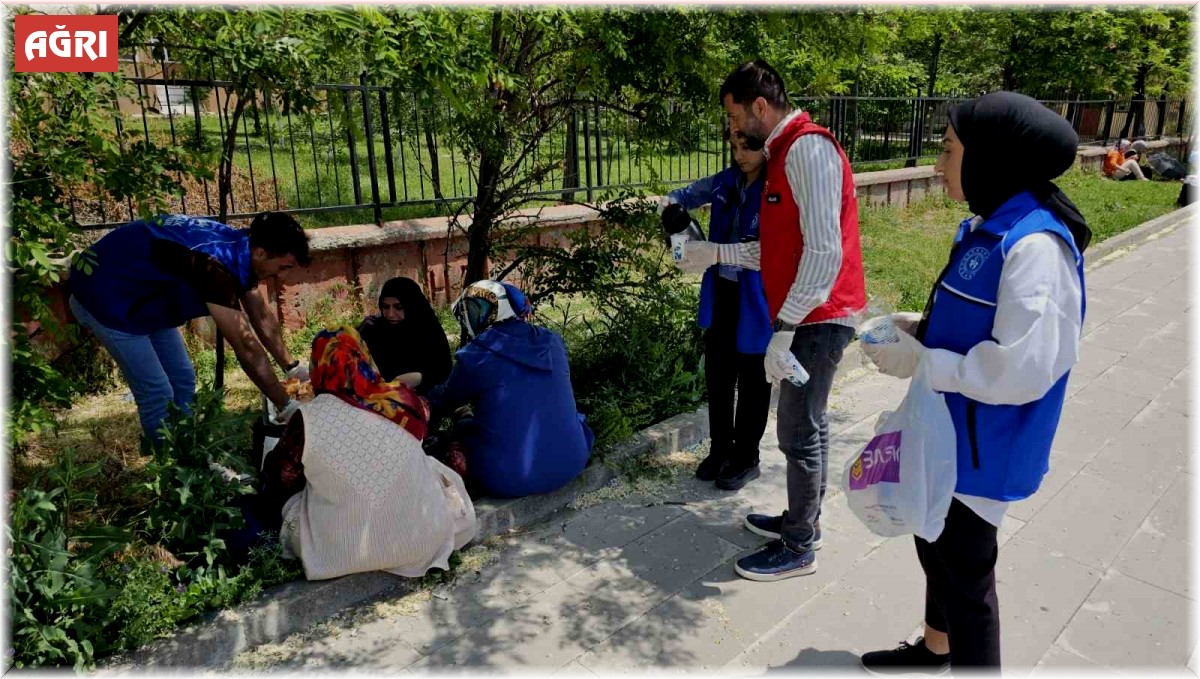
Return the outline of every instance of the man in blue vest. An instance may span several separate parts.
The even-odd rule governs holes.
[[[307,237],[297,220],[283,213],[269,212],[258,215],[248,229],[236,229],[212,220],[173,214],[132,222],[109,232],[91,247],[91,264],[77,267],[69,278],[70,307],[76,319],[94,334],[115,359],[135,398],[144,435],[154,443],[161,439],[160,429],[170,402],[187,409],[194,398],[195,374],[178,327],[192,319],[211,315],[248,376],[279,410],[282,421],[297,408],[270,363],[268,351],[289,378],[308,379],[307,368],[289,354],[276,317],[256,290],[260,281],[310,263]]]

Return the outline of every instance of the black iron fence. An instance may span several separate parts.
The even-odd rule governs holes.
[[[306,225],[368,221],[429,214],[474,196],[476,167],[470,154],[439,131],[452,113],[448,105],[425,105],[414,94],[371,85],[364,79],[358,84],[319,84],[314,95],[319,104],[304,111],[289,110],[276,91],[255,92],[238,124],[229,219],[242,219],[266,209],[309,215]],[[731,162],[717,108],[706,131],[687,143],[653,151],[634,143],[637,122],[599,102],[575,109],[563,125],[546,136],[526,161],[531,168],[553,162],[557,167],[530,193],[547,202],[593,200],[606,191],[657,184],[677,185],[715,173]],[[833,97],[794,99],[838,138],[857,172],[929,164],[939,151],[949,109],[964,97]],[[174,78],[170,64],[164,58],[156,77],[148,76],[135,60],[128,79],[137,87],[137,100],[114,102],[116,126],[137,126],[148,142],[218,150],[233,123],[224,113],[232,96],[229,81]],[[1191,134],[1185,100],[1056,99],[1043,102],[1071,121],[1084,144],[1105,144],[1120,136],[1150,139]],[[109,228],[134,217],[133,205],[114,204],[80,194],[71,196],[77,222],[90,228]],[[171,208],[183,213],[216,216],[218,199],[215,181],[188,181]]]

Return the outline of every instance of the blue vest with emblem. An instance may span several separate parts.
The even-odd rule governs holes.
[[[772,320],[769,314],[760,271],[719,265],[706,270],[701,284],[698,323],[701,328],[709,328],[712,323],[716,277],[729,273],[736,277],[740,292],[736,338],[737,352],[744,354],[764,354],[772,334]],[[757,241],[759,237],[758,215],[763,183],[762,176],[747,186],[740,186],[745,176],[735,165],[715,175],[711,184],[709,241],[722,244]]]
[[[991,340],[1002,268],[1007,254],[1020,239],[1034,233],[1049,232],[1066,241],[1074,255],[1082,289],[1084,280],[1083,260],[1068,229],[1055,214],[1040,204],[1031,193],[1023,192],[1008,200],[987,219],[971,230],[971,219],[961,223],[949,263],[937,284],[923,340],[924,346],[949,350],[964,355],[977,344]],[[1035,493],[1048,469],[1049,455],[1065,398],[1068,372],[1041,399],[1021,405],[988,405],[951,392],[944,395],[955,426],[957,441],[957,493],[1006,501],[1020,500]]]
[[[90,272],[73,270],[68,280],[69,289],[83,307],[106,327],[130,334],[145,334],[179,326],[192,319],[209,315],[209,310],[189,272],[173,270],[174,262],[156,261],[153,244],[157,241],[168,241],[211,258],[214,265],[225,269],[236,279],[240,294],[257,285],[252,272],[248,229],[236,229],[210,219],[180,215],[163,215],[151,219],[134,221],[110,231],[90,248],[96,263]]]

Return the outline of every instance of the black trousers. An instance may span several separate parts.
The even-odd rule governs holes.
[[[916,552],[926,576],[925,623],[935,630],[948,633],[952,668],[1000,668],[1000,629],[994,570],[998,553],[996,529],[955,498],[951,504],[943,531],[932,544],[916,536]]]
[[[739,462],[757,463],[759,459],[759,444],[765,431],[770,406],[771,384],[766,381],[763,354],[738,354],[736,338],[740,300],[739,283],[718,276],[715,281],[713,321],[705,336],[705,374],[709,400],[709,419],[712,451]]]

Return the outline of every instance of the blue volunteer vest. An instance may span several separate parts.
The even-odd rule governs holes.
[[[743,188],[739,184],[743,177],[739,168],[733,166],[716,175],[712,184],[709,232],[709,241],[721,244],[758,241],[759,237],[759,222],[758,217],[763,181],[763,177]],[[740,291],[736,337],[736,347],[739,354],[764,354],[772,334],[772,320],[769,314],[760,271],[742,268],[736,273]],[[714,290],[721,266],[708,268],[702,279],[697,324],[704,329],[711,327],[714,311]]]
[[[923,342],[928,348],[939,348],[965,355],[973,346],[992,338],[1001,273],[1006,255],[1020,239],[1034,233],[1049,232],[1065,240],[1074,255],[1082,289],[1084,279],[1083,260],[1066,225],[1027,191],[1008,200],[989,218],[971,230],[971,219],[961,223],[949,264],[936,285]],[[1065,398],[1068,372],[1041,399],[1021,405],[988,405],[955,393],[944,394],[955,428],[957,440],[957,493],[1008,501],[1019,500],[1034,494],[1048,469],[1049,455]]]
[[[168,244],[177,252],[183,248],[194,253],[219,273],[218,267],[234,279],[239,295],[257,285],[252,271],[248,229],[237,229],[209,219],[180,215],[163,215],[151,219],[134,221],[110,231],[90,248],[95,258],[95,265],[90,273],[74,269],[68,280],[70,292],[104,327],[132,334],[145,334],[182,325],[192,319],[210,315],[200,286],[205,284],[203,272],[178,270],[179,257],[162,258],[163,248],[156,248],[156,244]]]

